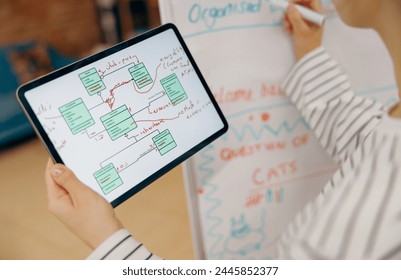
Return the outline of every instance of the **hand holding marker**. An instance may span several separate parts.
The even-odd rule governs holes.
[[[304,18],[307,20],[320,26],[324,24],[325,19],[324,15],[318,13],[300,5],[295,4],[295,6],[302,16]],[[289,2],[285,0],[270,0],[271,5],[282,8],[286,10],[289,4]]]

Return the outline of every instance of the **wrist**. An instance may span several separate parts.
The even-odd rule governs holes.
[[[295,50],[295,54],[296,62],[297,62],[301,60],[305,57],[309,55],[309,54],[314,52],[322,48],[322,45],[320,44],[318,45],[305,47],[301,49],[300,48],[296,48]]]
[[[140,243],[134,240],[131,236],[130,232],[126,229],[120,229],[111,235],[95,248],[87,259],[97,259],[95,260],[103,259],[110,254],[110,252],[118,246],[121,242],[125,240],[126,243],[127,238],[130,238],[129,242],[132,243],[136,243],[131,247],[135,248],[136,246],[134,245],[139,245]]]
[[[125,229],[124,228],[120,221],[116,220],[113,224],[106,225],[106,223],[103,225],[107,226],[103,228],[98,228],[97,233],[93,234],[89,235],[92,236],[86,240],[85,240],[87,244],[91,249],[95,249],[112,236],[117,232],[123,229]]]

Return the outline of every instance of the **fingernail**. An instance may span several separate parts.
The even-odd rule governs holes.
[[[59,175],[62,173],[62,169],[58,168],[53,168],[52,171],[51,171],[54,176],[58,176]]]

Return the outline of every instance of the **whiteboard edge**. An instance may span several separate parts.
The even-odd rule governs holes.
[[[158,0],[159,7],[159,11],[161,23],[166,24],[164,23],[172,22],[172,15],[171,4],[167,4],[166,2],[171,2],[167,0]]]
[[[194,249],[196,259],[205,259],[205,253],[203,244],[204,244],[202,236],[200,216],[199,215],[199,208],[197,199],[197,195],[195,191],[196,185],[194,181],[192,170],[192,166],[189,159],[182,164],[183,168],[184,181],[185,191],[187,202],[187,206],[189,214],[189,218],[192,236],[192,241]]]

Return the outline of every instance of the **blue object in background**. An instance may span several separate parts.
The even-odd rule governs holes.
[[[0,148],[19,142],[21,140],[34,135],[34,131],[25,115],[16,100],[15,93],[20,83],[18,76],[15,72],[12,64],[10,61],[10,54],[15,53],[28,51],[36,47],[38,43],[31,42],[29,43],[14,45],[0,48]],[[73,62],[75,59],[58,54],[53,48],[46,46],[45,50],[50,61],[53,70],[63,67]]]

